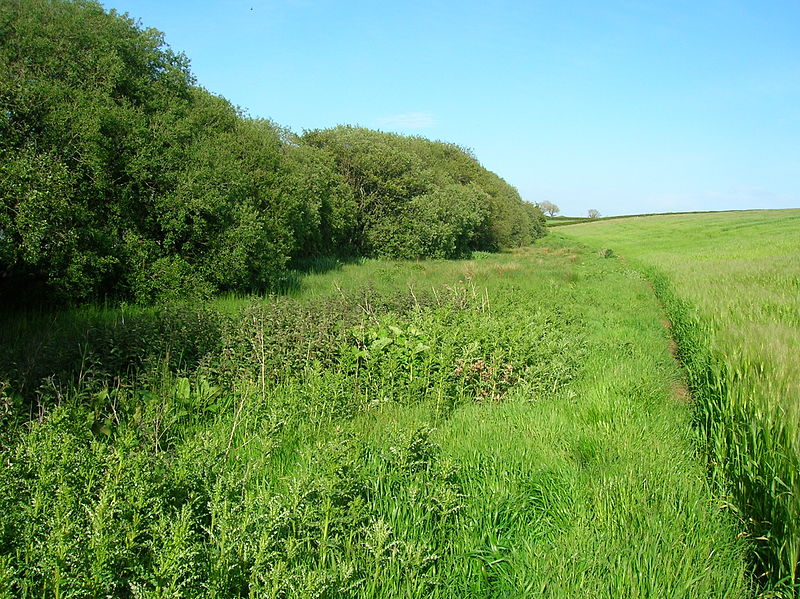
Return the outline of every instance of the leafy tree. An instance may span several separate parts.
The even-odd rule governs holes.
[[[473,246],[473,242],[488,217],[488,195],[475,185],[449,185],[427,193],[414,197],[398,217],[386,220],[373,230],[375,237],[380,240],[381,255],[410,259],[425,258],[453,259],[468,256]]]
[[[560,212],[560,208],[555,204],[551,202],[547,201],[543,201],[538,203],[538,205],[542,212],[551,217],[551,218],[555,216]]]
[[[177,173],[176,184],[172,192],[159,198],[156,212],[160,226],[164,255],[180,255],[218,289],[251,289],[275,284],[283,271],[293,243],[292,231],[288,225],[297,207],[279,202],[279,195],[274,189],[281,160],[281,144],[276,129],[268,122],[232,118],[230,125],[195,136],[186,155],[187,161],[183,169]]]
[[[16,184],[3,186],[1,211],[5,240],[28,249],[11,255],[3,251],[4,284],[13,285],[15,280],[39,280],[65,299],[79,300],[94,297],[113,289],[120,280],[122,240],[125,232],[145,210],[139,207],[140,187],[150,182],[145,164],[139,159],[153,136],[152,115],[187,100],[193,82],[185,58],[164,48],[161,33],[136,27],[130,19],[106,12],[96,2],[28,1],[0,3],[0,112],[3,122],[2,160]]]
[[[351,189],[355,203],[356,213],[352,215],[354,223],[354,238],[356,249],[359,253],[376,254],[382,251],[374,245],[381,242],[373,233],[373,229],[383,227],[387,219],[395,219],[401,213],[406,202],[415,196],[428,191],[429,187],[423,176],[423,163],[409,148],[405,138],[357,127],[341,126],[332,129],[308,131],[303,135],[303,142],[326,151],[333,157],[337,169]]]
[[[590,209],[589,211],[588,209],[588,217],[591,219],[595,219],[599,217],[600,216],[600,212],[598,210],[594,209]]]
[[[538,205],[527,202],[524,202],[523,206],[528,215],[531,228],[531,238],[534,240],[547,235],[546,219],[544,214]]]
[[[361,254],[391,256],[462,255],[464,242],[470,250],[481,249],[491,250],[528,244],[545,232],[539,221],[540,211],[526,207],[516,190],[496,175],[483,168],[469,152],[457,146],[415,137],[408,137],[360,128],[340,126],[332,129],[309,131],[302,136],[304,142],[329,152],[352,191],[356,206],[355,247]],[[477,194],[483,201],[476,218],[461,219],[454,215],[470,204],[477,211],[472,200]],[[446,217],[440,210],[443,196],[454,202]],[[430,218],[445,218],[438,224],[444,229],[434,234]],[[460,240],[450,247],[451,233]]]
[[[481,166],[470,151],[451,144],[345,126],[294,135],[269,121],[247,118],[228,102],[196,85],[186,57],[167,48],[162,34],[89,0],[30,0],[0,2],[0,291],[27,297],[33,291],[70,303],[110,297],[149,302],[189,296],[205,297],[216,291],[270,289],[282,281],[292,258],[351,254],[409,257],[459,257],[477,249],[488,250],[525,245],[544,233],[542,210],[523,202],[514,188]]]
[[[282,277],[299,228],[313,235],[313,220],[302,198],[281,194],[278,174],[284,162],[283,142],[273,124],[246,119],[226,101],[195,86],[186,58],[165,47],[162,35],[89,1],[33,0],[0,4],[0,126],[4,133],[0,146],[0,170],[7,175],[0,191],[0,271],[3,285],[17,287],[17,281],[39,282],[66,300],[77,301],[111,295],[147,298],[149,291],[184,279],[207,289],[241,289],[274,285]]]
[[[354,242],[355,228],[354,217],[358,210],[351,187],[347,185],[343,176],[337,169],[335,161],[328,151],[305,144],[296,136],[285,133],[286,138],[278,186],[282,202],[297,202],[301,208],[294,212],[290,225],[294,232],[294,244],[291,254],[295,258],[352,255],[356,253]]]

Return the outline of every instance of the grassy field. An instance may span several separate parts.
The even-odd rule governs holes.
[[[0,330],[2,394],[0,496],[0,597],[653,597],[745,597],[750,593],[737,521],[712,494],[700,460],[680,371],[671,354],[661,308],[641,275],[625,263],[553,238],[535,248],[455,262],[368,262],[328,266],[298,279],[288,296],[262,299],[227,298],[205,306],[115,310],[85,309],[57,315],[8,315]]]
[[[559,233],[597,248],[609,248],[649,275],[669,312],[698,403],[696,418],[708,441],[710,473],[721,483],[756,545],[758,569],[772,587],[796,594],[800,550],[800,210],[782,210],[642,217],[575,225],[559,229]]]

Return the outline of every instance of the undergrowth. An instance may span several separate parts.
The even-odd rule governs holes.
[[[168,308],[28,316],[5,328],[0,397],[0,597],[741,597],[745,584],[733,522],[714,503],[694,457],[687,410],[669,396],[676,371],[657,320],[658,307],[641,281],[620,286],[626,275],[617,263],[554,241],[540,248],[464,262],[412,263],[370,262],[310,276],[311,293]],[[372,287],[352,283],[380,272]]]

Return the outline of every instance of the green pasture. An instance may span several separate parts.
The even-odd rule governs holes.
[[[670,337],[661,308],[644,278],[627,263],[553,237],[535,247],[462,261],[327,263],[308,269],[282,297],[228,297],[205,305],[4,316],[0,377],[3,381],[0,460],[0,597],[653,597],[746,597],[750,592],[739,522],[706,482],[681,371],[669,351]]]
[[[559,233],[595,249],[609,248],[632,266],[648,274],[670,314],[685,366],[697,400],[696,420],[707,440],[709,467],[746,526],[755,549],[757,566],[767,586],[795,596],[800,558],[800,326],[800,209],[638,217],[564,227]]]

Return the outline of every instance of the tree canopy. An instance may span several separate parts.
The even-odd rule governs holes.
[[[480,165],[470,153],[454,145],[353,127],[339,127],[296,135],[270,121],[249,118],[223,99],[197,85],[185,56],[171,51],[161,33],[89,0],[30,0],[0,3],[0,287],[4,295],[39,293],[71,303],[109,297],[147,302],[173,296],[206,295],[219,290],[265,290],[281,283],[292,260],[306,257],[347,255],[456,258],[472,251],[525,245],[544,233],[542,211],[522,201],[515,189]]]
[[[543,213],[551,217],[553,217],[560,213],[560,208],[555,204],[551,202],[547,201],[542,201],[537,203],[537,205]]]

